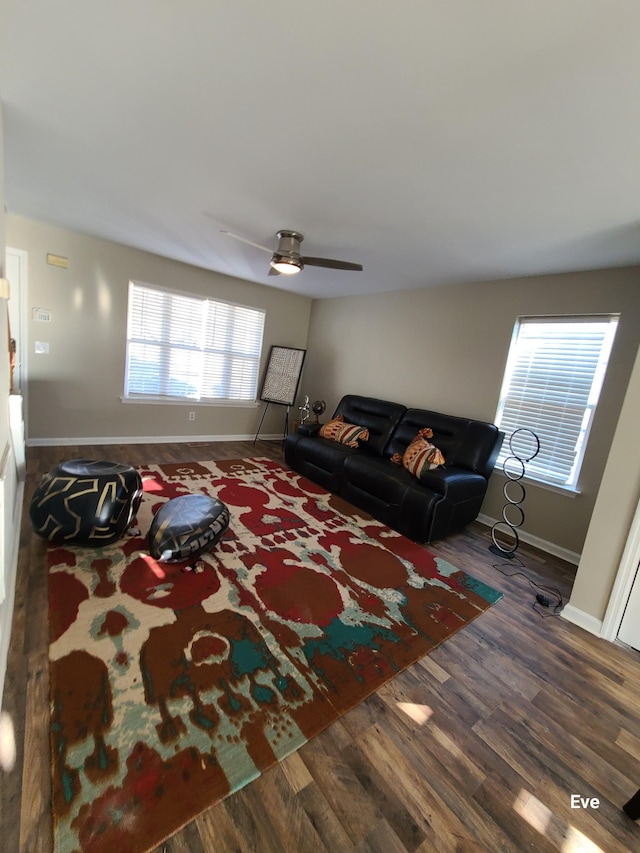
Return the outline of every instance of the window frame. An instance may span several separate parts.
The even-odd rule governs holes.
[[[260,369],[264,347],[264,334],[266,322],[266,309],[223,299],[207,297],[199,294],[130,279],[127,298],[127,318],[125,338],[124,394],[120,398],[122,403],[188,406],[226,406],[255,408],[258,404]],[[253,312],[258,315],[260,330],[256,356],[244,356],[255,363],[255,374],[251,397],[233,397],[229,396],[209,397],[202,394],[202,385],[198,386],[198,396],[189,396],[185,394],[158,394],[130,391],[131,343],[151,343],[151,338],[135,337],[132,332],[132,324],[134,317],[132,310],[133,297],[136,287],[162,296],[176,297],[201,302],[203,309],[208,304]],[[196,347],[182,346],[174,344],[173,349],[189,352],[214,353],[213,348],[204,346]],[[156,345],[166,353],[172,349],[171,342],[165,335],[158,341],[153,341],[151,345]],[[218,347],[215,352],[229,358],[231,351],[228,347],[221,351]],[[171,378],[165,369],[162,374],[165,382]],[[228,396],[229,390],[228,384],[226,390]],[[202,315],[204,321],[204,309]]]
[[[525,463],[525,473],[523,479],[546,489],[572,495],[580,494],[579,482],[590,433],[609,365],[619,323],[620,315],[613,313],[601,314],[537,315],[522,315],[517,317],[513,329],[495,416],[495,423],[505,433],[505,439],[496,463],[496,470],[504,473],[503,465],[506,458],[513,454],[509,448],[510,426],[505,429],[503,418],[509,393],[513,392],[512,383],[517,366],[518,356],[523,354],[518,350],[521,329],[526,326],[540,325],[583,324],[606,324],[595,365],[591,374],[589,390],[582,414],[582,420],[573,445],[573,464],[563,482],[560,477],[545,477],[536,467],[536,462]],[[557,433],[566,428],[561,415],[555,425]],[[526,419],[517,426],[535,430],[536,424],[526,423]],[[566,361],[569,353],[569,346],[558,358]],[[571,393],[571,388],[567,382],[565,404]],[[533,405],[531,398],[535,392],[535,388],[533,394],[523,398]],[[561,375],[562,369],[558,366],[556,375]],[[518,465],[518,474],[521,469]]]

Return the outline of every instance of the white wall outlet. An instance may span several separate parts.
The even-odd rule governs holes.
[[[35,354],[49,354],[49,342],[35,341]]]
[[[196,415],[195,411],[190,411],[188,415],[188,420],[191,421],[195,421]]]

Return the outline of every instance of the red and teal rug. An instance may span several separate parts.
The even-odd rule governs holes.
[[[150,850],[207,808],[252,781],[495,603],[502,595],[278,463],[261,459],[161,465],[141,470],[145,491],[137,522],[141,532],[103,549],[49,547],[51,714],[54,834],[56,851],[131,852]],[[148,556],[146,535],[154,513],[166,500],[189,492],[216,496],[230,507],[231,523],[223,541],[204,558],[204,572],[184,571],[186,564],[160,564]]]

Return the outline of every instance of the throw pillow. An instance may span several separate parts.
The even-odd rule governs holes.
[[[344,417],[341,414],[321,427],[319,434],[321,437],[341,443],[353,448],[358,447],[358,441],[366,441],[369,437],[369,433],[368,429],[354,424],[344,422]]]
[[[401,456],[398,452],[391,457],[391,461],[401,465],[418,479],[425,473],[445,464],[445,460],[441,451],[427,440],[433,436],[432,430],[428,427],[420,430]]]

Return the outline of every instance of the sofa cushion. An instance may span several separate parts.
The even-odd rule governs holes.
[[[345,461],[342,496],[398,531],[418,541],[425,541],[428,537],[432,516],[436,507],[443,499],[442,493],[423,487],[419,481],[401,465],[390,465],[389,460],[366,454],[356,454]]]
[[[303,435],[298,432],[288,435],[285,442],[285,461],[295,470],[332,492],[339,493],[341,488],[343,465],[346,457],[359,453],[358,449],[337,442],[322,438],[317,435],[312,437]]]
[[[339,415],[322,426],[319,432],[320,437],[341,443],[353,448],[358,448],[358,441],[366,441],[369,437],[369,432],[367,428],[355,424],[344,422],[344,415]]]
[[[417,481],[406,469],[401,466],[391,465],[387,459],[375,457],[368,454],[355,454],[345,460],[344,480],[370,495],[382,501],[389,506],[401,506],[406,489]]]
[[[367,428],[369,432],[369,438],[365,441],[360,442],[360,447],[377,455],[382,455],[395,428],[406,410],[405,406],[392,402],[356,395],[345,395],[339,403],[334,416],[343,415],[345,421],[350,423],[357,424]]]
[[[488,478],[492,472],[502,441],[503,436],[495,425],[470,419],[447,415],[429,410],[407,409],[397,427],[385,452],[390,456],[397,452],[402,454],[420,429],[428,425],[433,431],[433,443],[444,455],[447,466],[459,466]]]

